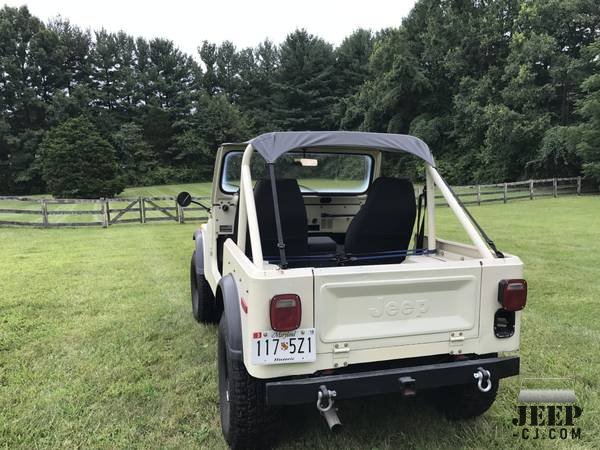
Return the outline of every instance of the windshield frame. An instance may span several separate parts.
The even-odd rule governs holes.
[[[360,196],[366,194],[373,181],[374,177],[376,161],[373,154],[358,150],[350,152],[338,150],[305,149],[307,150],[299,150],[288,152],[293,154],[304,152],[308,154],[317,154],[343,156],[362,156],[368,159],[369,168],[364,190],[358,191],[325,191],[313,190],[309,187],[305,188],[300,187],[302,196],[317,196],[321,197],[340,196]],[[223,154],[219,176],[219,190],[226,195],[236,195],[239,189],[234,191],[225,189],[225,182],[226,159],[233,154],[239,154],[240,158],[243,156],[244,150],[235,149]]]

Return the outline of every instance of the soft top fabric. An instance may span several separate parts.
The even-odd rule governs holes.
[[[407,152],[420,158],[432,166],[436,166],[430,150],[426,143],[414,136],[388,133],[356,132],[350,131],[292,131],[288,132],[274,132],[263,134],[246,142],[252,144],[253,148],[269,163],[274,163],[283,153],[304,148],[322,148],[335,147],[366,148],[394,152]]]

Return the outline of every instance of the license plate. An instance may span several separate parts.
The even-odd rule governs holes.
[[[288,332],[265,331],[263,332],[258,331],[252,333],[252,360],[253,364],[277,364],[294,363],[311,362],[316,360],[316,351],[315,328],[301,329]]]

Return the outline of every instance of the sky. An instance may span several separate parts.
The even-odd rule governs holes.
[[[342,42],[343,38],[359,27],[375,30],[392,26],[399,26],[414,4],[414,0],[298,0],[293,2],[282,0],[129,0],[1,0],[5,5],[16,6],[27,5],[31,13],[44,21],[60,15],[80,27],[95,30],[103,27],[109,31],[123,30],[131,35],[148,38],[161,37],[170,39],[182,50],[196,57],[196,48],[205,40],[219,43],[229,39],[239,48],[255,46],[266,38],[278,44],[290,32],[297,28],[302,28],[336,45]]]

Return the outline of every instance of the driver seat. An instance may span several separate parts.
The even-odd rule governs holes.
[[[276,179],[276,183],[283,239],[287,256],[304,256],[308,254],[308,225],[307,214],[300,188],[296,179]],[[275,219],[275,213],[270,179],[262,179],[257,181],[254,190],[254,194],[263,254],[266,257],[279,257],[279,252]],[[247,244],[247,253],[249,250],[249,238]]]

